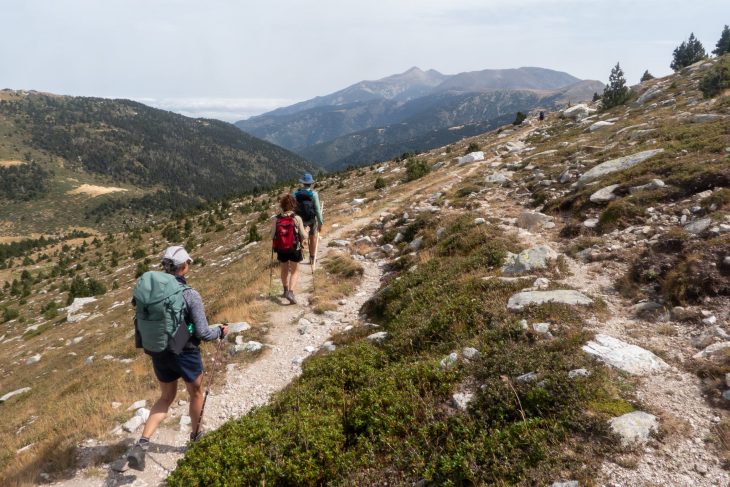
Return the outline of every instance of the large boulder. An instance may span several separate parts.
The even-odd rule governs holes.
[[[557,259],[558,253],[546,245],[541,245],[525,250],[517,254],[508,253],[506,262],[502,269],[502,273],[506,275],[515,275],[533,271],[533,270],[546,268],[550,261]]]
[[[70,306],[66,307],[67,315],[67,322],[72,323],[80,321],[88,317],[90,313],[80,313],[81,310],[85,305],[96,301],[96,297],[84,297],[82,298],[75,298]]]
[[[653,149],[607,161],[592,168],[579,177],[577,184],[579,187],[583,186],[587,183],[611,173],[628,169],[650,158],[663,152],[665,149]]]
[[[468,154],[462,157],[458,158],[457,162],[461,165],[484,160],[484,151],[476,151]]]
[[[590,355],[607,364],[633,375],[645,375],[665,370],[670,367],[660,358],[651,352],[638,346],[629,344],[618,339],[604,334],[598,334],[595,338],[583,346],[583,350]]]
[[[565,118],[569,118],[575,120],[581,120],[587,117],[596,112],[596,109],[591,108],[585,104],[579,104],[566,109],[560,115]]]
[[[609,424],[613,432],[619,435],[621,438],[622,445],[627,446],[634,443],[644,443],[648,440],[651,433],[658,431],[658,421],[657,417],[648,413],[640,411],[635,411],[609,420]]]
[[[552,222],[553,217],[537,212],[529,211],[525,211],[517,218],[516,225],[520,228],[531,230],[538,229],[548,223]]]
[[[547,303],[556,303],[572,305],[589,305],[593,303],[592,299],[577,291],[573,290],[556,290],[552,291],[526,291],[520,292],[510,297],[507,305],[508,309],[515,311],[520,310],[529,305],[539,305]]]
[[[616,198],[616,195],[612,192],[620,186],[618,184],[614,184],[603,188],[593,193],[589,198],[591,202],[596,203],[603,203],[608,202]]]
[[[597,121],[590,126],[589,129],[590,132],[594,132],[603,128],[612,126],[615,124],[614,123],[606,121]]]
[[[30,391],[32,389],[29,387],[23,387],[25,388],[18,389],[11,392],[7,393],[1,397],[0,398],[0,403],[3,403],[9,399],[13,397]]]

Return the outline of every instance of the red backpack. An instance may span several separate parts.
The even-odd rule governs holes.
[[[276,251],[287,251],[296,250],[298,247],[298,238],[294,216],[285,216],[279,215],[277,217],[275,231],[273,241],[273,249]]]

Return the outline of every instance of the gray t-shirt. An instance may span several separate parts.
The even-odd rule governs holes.
[[[222,328],[211,328],[208,323],[205,313],[204,305],[200,293],[194,289],[190,288],[183,291],[183,296],[186,306],[186,322],[194,324],[193,337],[198,340],[190,339],[197,345],[201,341],[212,341],[217,339],[221,336]]]

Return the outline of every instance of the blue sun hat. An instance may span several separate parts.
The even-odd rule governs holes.
[[[298,181],[303,184],[310,185],[314,183],[314,179],[310,173],[304,173],[303,177]]]

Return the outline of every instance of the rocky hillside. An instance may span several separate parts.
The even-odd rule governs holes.
[[[326,222],[322,268],[315,273],[304,264],[298,306],[283,306],[277,282],[270,288],[267,245],[253,243],[275,211],[275,190],[134,232],[37,246],[16,257],[0,277],[8,281],[0,300],[5,312],[0,351],[4,443],[0,455],[4,484],[109,485],[125,483],[180,485],[490,485],[727,485],[730,481],[730,333],[730,93],[721,90],[706,99],[700,89],[729,58],[696,64],[673,76],[642,83],[626,104],[603,112],[598,105],[577,105],[538,121],[533,112],[521,126],[509,125],[403,161],[393,160],[329,176],[320,187]],[[190,281],[204,295],[212,321],[240,323],[221,356],[213,346],[204,349],[213,389],[206,414],[209,434],[187,449],[187,404],[177,402],[153,443],[145,472],[126,470],[122,455],[137,435],[156,390],[148,358],[132,349],[126,304],[136,272],[154,264],[165,244],[184,241],[198,261]],[[96,301],[78,300],[96,293]]]
[[[117,225],[124,214],[143,215],[163,211],[180,210],[293,178],[303,170],[312,170],[313,166],[297,155],[241,132],[231,125],[219,121],[189,118],[149,107],[132,101],[58,96],[32,92],[5,91],[0,92],[0,199],[0,229],[17,233],[53,231],[71,224],[91,226],[106,221],[113,212]]]
[[[463,137],[458,131],[461,125],[479,124],[483,131],[501,125],[506,117],[541,106],[546,109],[555,108],[560,103],[590,99],[594,92],[603,90],[600,82],[583,82],[565,73],[538,68],[524,68],[509,70],[488,70],[445,76],[433,71],[426,72],[413,68],[405,73],[370,82],[362,82],[330,95],[317,98],[236,123],[242,130],[297,152],[329,169],[341,169],[350,165],[358,165],[399,155],[398,150],[421,151],[453,142]],[[437,131],[442,133],[439,137],[431,137]]]

